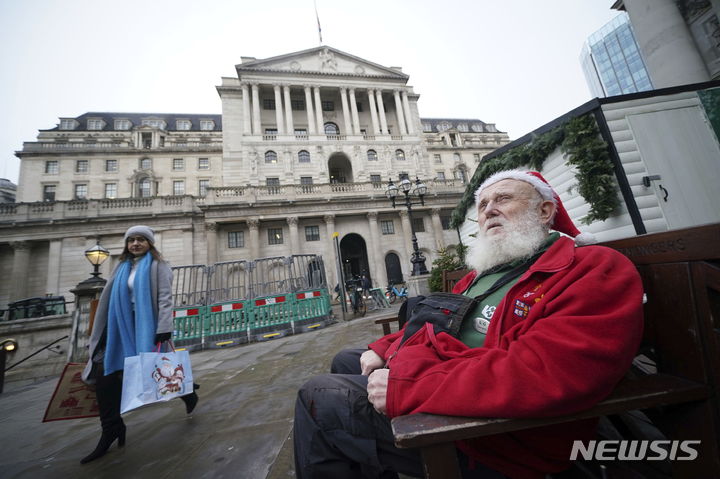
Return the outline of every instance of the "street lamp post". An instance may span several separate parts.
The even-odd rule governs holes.
[[[414,228],[412,214],[412,206],[419,204],[424,206],[424,196],[427,191],[427,186],[416,177],[415,185],[406,177],[399,180],[399,189],[390,178],[385,194],[391,201],[393,208],[396,206],[396,198],[400,190],[404,194],[405,200],[404,204],[407,209],[411,230],[411,238],[413,247],[413,251],[411,259],[412,266],[412,276],[428,274],[425,263],[425,257],[419,249],[417,239]],[[419,202],[413,202],[411,198],[414,194],[419,198]]]

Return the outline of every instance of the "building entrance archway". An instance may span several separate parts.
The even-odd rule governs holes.
[[[388,281],[390,284],[402,283],[404,282],[400,260],[397,254],[393,253],[388,253],[385,257],[385,265]]]
[[[367,252],[366,243],[362,236],[355,233],[350,233],[344,237],[340,242],[340,249],[343,272],[346,281],[356,275],[359,277],[365,273],[371,280]]]

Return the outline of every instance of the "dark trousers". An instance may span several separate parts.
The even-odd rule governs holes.
[[[334,358],[331,368],[331,374],[316,376],[303,385],[298,392],[295,411],[294,434],[295,469],[297,478],[395,478],[398,473],[421,478],[423,474],[419,450],[395,448],[390,422],[387,416],[377,412],[367,398],[367,377],[360,374],[359,356],[366,350],[360,349],[343,350]],[[478,464],[469,471],[467,457],[458,453],[464,477],[493,479],[505,477]]]
[[[111,432],[121,428],[124,424],[120,414],[121,399],[122,393],[122,371],[117,371],[106,376],[101,373],[96,380],[96,395],[99,411],[101,424],[103,431]]]

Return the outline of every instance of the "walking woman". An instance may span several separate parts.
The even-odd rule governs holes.
[[[117,438],[119,448],[125,444],[126,428],[120,414],[122,387],[122,376],[125,357],[134,356],[142,352],[153,352],[159,344],[170,339],[173,328],[172,310],[173,306],[171,291],[172,277],[171,269],[154,246],[154,231],[147,226],[137,225],[128,229],[124,237],[125,245],[118,265],[113,272],[102,293],[97,308],[89,347],[90,359],[83,373],[83,380],[89,384],[95,383],[102,430],[102,435],[94,451],[80,461],[82,465],[103,456]],[[194,392],[180,398],[185,402],[187,414],[191,413],[198,401],[198,395]]]

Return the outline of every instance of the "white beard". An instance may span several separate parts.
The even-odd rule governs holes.
[[[481,274],[495,266],[522,259],[527,259],[537,252],[548,236],[548,228],[540,220],[539,213],[534,209],[530,209],[525,213],[513,221],[497,218],[492,221],[503,225],[501,233],[495,233],[491,236],[481,229],[477,233],[475,240],[469,245],[466,260],[467,265]]]

